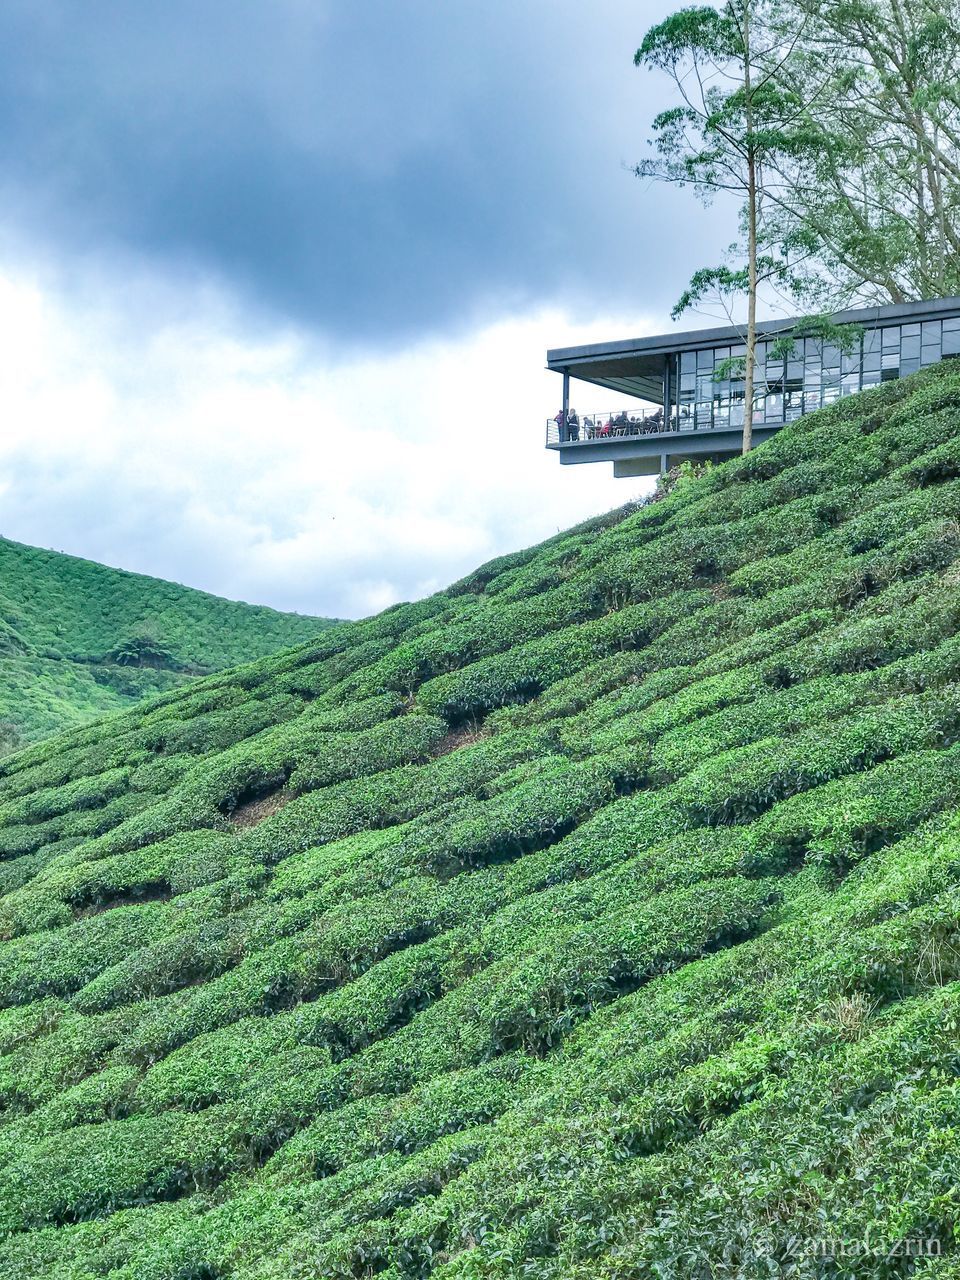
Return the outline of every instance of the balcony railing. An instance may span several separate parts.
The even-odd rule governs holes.
[[[603,414],[599,413],[581,415],[578,422],[569,421],[563,430],[561,414],[546,421],[546,446],[581,442],[588,440],[605,440],[625,437],[658,434],[671,429],[670,425],[664,425],[663,409],[655,409],[646,414],[629,412],[621,410]]]

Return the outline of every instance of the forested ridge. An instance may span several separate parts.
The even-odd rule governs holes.
[[[747,456],[478,570],[446,591],[359,623],[335,625],[302,646],[176,689],[0,761],[0,1275],[58,1280],[277,1280],[306,1276],[441,1280],[803,1275],[958,1275],[954,1259],[960,1107],[960,366],[947,362],[799,420]],[[830,1242],[868,1241],[880,1251],[824,1262]]]
[[[0,753],[131,704],[145,695],[177,687],[198,675],[254,659],[315,635],[329,621],[227,600],[164,580],[111,568],[92,561],[0,538]]]

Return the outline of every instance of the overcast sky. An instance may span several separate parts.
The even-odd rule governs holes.
[[[0,534],[237,597],[309,613],[357,616],[440,587],[477,564],[636,495],[639,481],[613,481],[609,464],[563,469],[542,447],[543,420],[557,408],[560,379],[543,371],[545,347],[660,331],[693,268],[712,262],[733,234],[727,210],[702,210],[692,194],[642,186],[626,169],[645,153],[651,117],[667,100],[665,83],[631,65],[645,29],[675,6],[653,2],[546,0],[166,0],[4,0],[0,10]],[[579,410],[608,409],[609,393],[587,391]]]

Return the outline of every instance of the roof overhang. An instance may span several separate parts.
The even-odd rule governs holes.
[[[655,403],[662,403],[665,356],[681,352],[743,343],[744,333],[742,326],[723,326],[677,333],[553,349],[547,351],[547,367],[553,371],[569,373],[572,377]],[[838,313],[833,318],[838,324],[858,324],[870,328],[887,324],[906,323],[960,316],[960,296],[916,302],[854,309]],[[770,337],[789,331],[797,324],[797,318],[762,321],[757,325],[759,337]]]

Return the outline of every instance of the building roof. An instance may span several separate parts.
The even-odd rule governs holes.
[[[661,402],[663,397],[664,356],[678,352],[743,343],[743,326],[723,326],[704,329],[553,349],[547,351],[547,368],[568,373],[573,377],[653,402]],[[859,324],[869,328],[886,324],[907,323],[960,315],[960,296],[938,299],[847,310],[833,316],[836,323]],[[798,318],[781,318],[758,323],[758,335],[762,337],[790,331]]]

